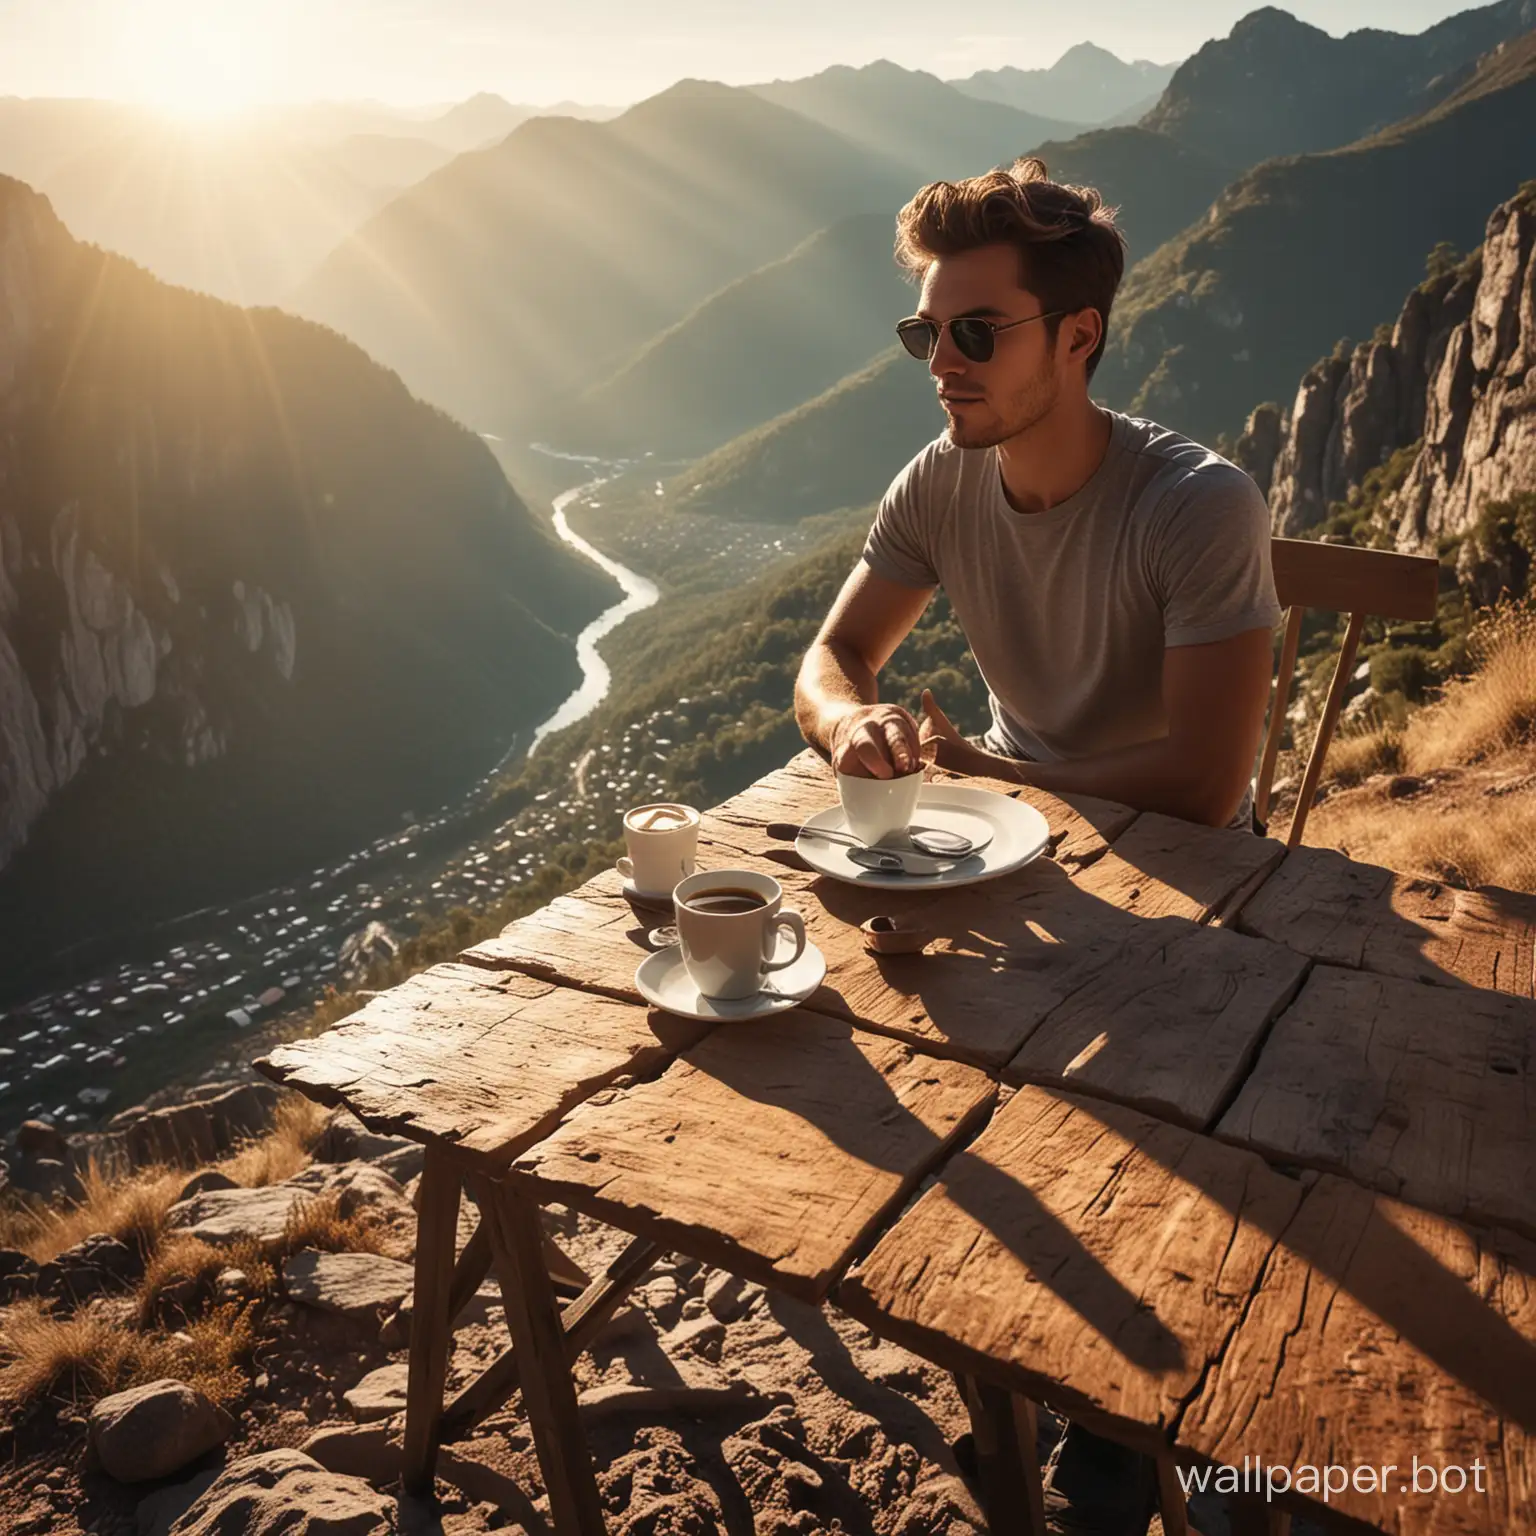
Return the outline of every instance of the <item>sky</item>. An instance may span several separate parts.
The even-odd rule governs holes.
[[[484,90],[539,106],[569,99],[604,105],[639,100],[690,74],[736,84],[809,74],[834,63],[860,65],[882,57],[949,78],[999,66],[1046,67],[1071,45],[1088,39],[1126,58],[1178,59],[1219,35],[1255,5],[1217,0],[1170,0],[1153,7],[1140,0],[967,0],[956,6],[936,0],[563,0],[0,0],[0,95],[103,97],[202,112],[266,101],[378,99],[403,104],[445,103]],[[1367,26],[1415,32],[1467,6],[1442,0],[1295,0],[1292,13],[1335,34]]]

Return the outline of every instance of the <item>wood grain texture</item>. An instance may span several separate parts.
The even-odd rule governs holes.
[[[255,1065],[266,1075],[324,1103],[344,1103],[373,1130],[449,1144],[473,1164],[496,1172],[518,1152],[552,1129],[566,1110],[621,1075],[657,1072],[673,1053],[697,1041],[708,1027],[522,975],[449,962],[432,968],[383,993],[320,1037],[280,1046]]]
[[[1279,942],[1325,963],[1446,985],[1464,984],[1525,997],[1536,997],[1536,896],[1489,887],[1467,891],[1355,861],[1331,849],[1295,848],[1245,907],[1236,922],[1240,930]]]
[[[1098,971],[1048,1013],[1004,1071],[1005,1081],[1056,1082],[1081,1092],[1114,1099],[1194,1129],[1208,1128],[1251,1066],[1267,1028],[1296,994],[1309,963],[1288,949],[1168,917],[1141,925]]]
[[[1252,878],[1279,863],[1286,851],[1278,840],[1254,837],[1250,832],[1204,826],[1155,813],[1144,813],[1116,838],[1110,851],[1079,876],[1082,888],[1116,908],[1144,917],[1179,916],[1203,923]]]
[[[1269,1261],[1245,1318],[1178,1427],[1178,1444],[1199,1456],[1240,1468],[1245,1453],[1288,1468],[1334,1464],[1395,1467],[1385,1488],[1356,1485],[1331,1495],[1328,1508],[1393,1536],[1497,1536],[1536,1529],[1536,1245],[1512,1233],[1472,1229],[1326,1176],[1312,1187]],[[1469,1473],[1464,1493],[1403,1492],[1414,1456],[1437,1468],[1458,1465]],[[1481,1493],[1473,1487],[1473,1463],[1484,1467]]]
[[[1536,1236],[1536,1002],[1468,988],[1452,989],[1321,965],[1313,970],[1295,1002],[1277,1021],[1250,1075],[1215,1133],[1275,1160],[1329,1170],[1446,1215],[1508,1225]]]
[[[762,1025],[719,1028],[655,1080],[597,1096],[513,1165],[513,1178],[527,1183],[542,1200],[558,1200],[621,1228],[805,1299],[819,1301],[866,1236],[992,1103],[997,1085],[975,1069],[918,1055],[902,1043],[855,1031],[845,1023],[798,1009]]]
[[[402,1472],[405,1489],[416,1496],[430,1492],[433,1485],[453,1318],[454,1241],[461,1194],[461,1175],[449,1152],[436,1144],[426,1150],[420,1188],[408,1370],[406,1420],[402,1450]]]
[[[1018,1090],[974,1144],[949,1160],[931,1186],[837,1288],[836,1302],[876,1331],[955,1371],[989,1378],[1153,1453],[1168,1448],[1177,1418],[1236,1326],[1271,1248],[1300,1202],[1300,1185],[1267,1168],[1259,1158],[1127,1108],[1028,1085]]]

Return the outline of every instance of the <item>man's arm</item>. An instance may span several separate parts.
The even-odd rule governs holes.
[[[969,774],[985,774],[1059,792],[1085,793],[1215,826],[1227,826],[1241,803],[1251,775],[1269,695],[1273,649],[1270,629],[1253,629],[1217,642],[1166,648],[1161,685],[1170,728],[1166,737],[1106,753],[1054,763],[1022,762],[976,749],[952,726],[926,693],[922,737],[939,739],[938,765]]]
[[[899,705],[878,703],[877,675],[918,620],[932,596],[933,589],[908,587],[877,575],[861,560],[849,575],[802,664],[796,686],[796,717],[805,738],[841,772],[884,779],[916,770],[920,763],[917,725]]]

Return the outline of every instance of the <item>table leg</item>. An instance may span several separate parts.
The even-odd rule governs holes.
[[[1290,1536],[1291,1518],[1289,1512],[1279,1509],[1261,1497],[1250,1495],[1234,1495],[1229,1498],[1228,1505],[1232,1536]]]
[[[988,1527],[994,1536],[1047,1536],[1043,1491],[1036,1445],[1037,1423],[1036,1405],[1030,1400],[972,1377],[965,1377],[965,1401],[969,1412]]]
[[[1156,1459],[1159,1510],[1162,1522],[1163,1536],[1188,1536],[1189,1530],[1186,1498],[1178,1476],[1175,1462],[1170,1455],[1159,1455]]]
[[[546,1266],[539,1207],[507,1184],[479,1177],[474,1184],[483,1219],[487,1222],[509,1330],[516,1356],[524,1407],[530,1423],[557,1536],[602,1536],[606,1530],[591,1458],[580,1419],[557,1299]]]
[[[406,1421],[402,1454],[403,1486],[408,1493],[419,1496],[431,1494],[451,1337],[450,1298],[455,1261],[455,1243],[461,1187],[460,1170],[444,1150],[427,1145],[418,1201],[418,1217],[408,1370]]]

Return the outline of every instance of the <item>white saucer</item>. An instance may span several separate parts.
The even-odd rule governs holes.
[[[625,877],[622,881],[622,892],[625,897],[637,905],[654,909],[673,910],[673,897],[671,892],[659,893],[644,892],[637,888],[631,878]]]
[[[684,1017],[709,1021],[742,1021],[770,1016],[792,1009],[816,991],[825,977],[826,963],[822,952],[808,940],[802,954],[790,967],[769,974],[765,990],[746,998],[734,1000],[704,998],[690,977],[683,962],[680,944],[671,945],[648,956],[638,967],[634,979],[640,993],[655,1006]],[[790,950],[794,941],[781,934],[777,945]]]
[[[990,840],[965,858],[947,861],[935,873],[922,875],[872,870],[852,861],[847,844],[821,839],[803,830],[795,842],[795,850],[813,870],[861,886],[906,890],[940,889],[967,885],[1009,874],[1040,855],[1048,845],[1049,829],[1045,817],[1030,804],[993,791],[964,784],[923,784],[913,823],[952,831],[977,841]],[[847,832],[847,824],[841,805],[834,805],[807,818],[804,827]],[[892,839],[881,845],[903,850],[904,839]]]

